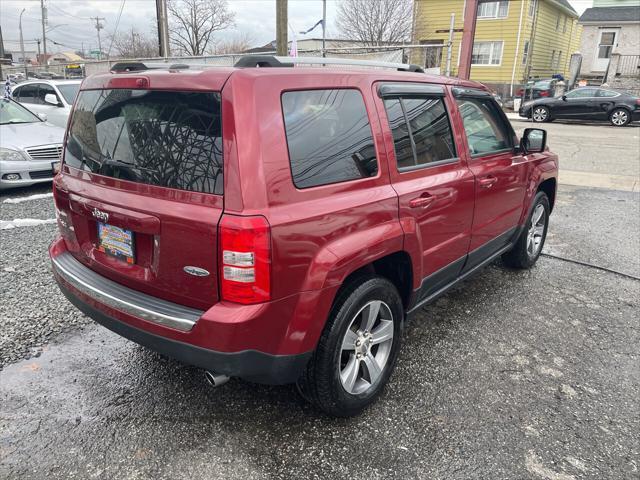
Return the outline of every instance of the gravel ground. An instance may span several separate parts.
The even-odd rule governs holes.
[[[73,307],[60,292],[53,280],[46,249],[56,234],[56,224],[0,230],[0,292],[2,300],[0,304],[0,317],[2,321],[0,329],[0,368],[15,361],[32,356],[39,356],[46,344],[62,332],[90,322]],[[45,186],[8,192],[0,196],[0,220],[8,221],[18,218],[30,218],[45,219],[54,218],[55,214],[51,197],[14,204],[3,203],[8,198],[18,198],[30,195],[46,193],[51,191],[51,186]]]

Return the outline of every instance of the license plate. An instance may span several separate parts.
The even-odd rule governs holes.
[[[134,251],[134,237],[132,231],[108,224],[98,223],[98,250],[102,252],[125,261],[130,264],[133,264],[135,260]]]

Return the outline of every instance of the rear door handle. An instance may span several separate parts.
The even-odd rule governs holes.
[[[410,200],[409,205],[410,208],[425,208],[431,204],[435,199],[432,195],[428,193],[424,193],[419,197]]]
[[[493,186],[497,181],[496,177],[490,175],[486,177],[479,179],[479,183],[480,187],[485,188],[489,188]]]

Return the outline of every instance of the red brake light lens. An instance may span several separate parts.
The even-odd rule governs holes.
[[[220,272],[221,296],[223,300],[244,304],[252,304],[264,302],[270,300],[271,241],[270,234],[270,227],[266,219],[261,216],[245,216],[223,215],[219,225],[220,265]]]

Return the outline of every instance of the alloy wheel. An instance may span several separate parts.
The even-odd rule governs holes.
[[[533,110],[533,117],[534,121],[539,122],[543,122],[547,119],[548,115],[546,108],[539,107]]]
[[[614,125],[619,126],[625,125],[628,119],[628,113],[623,110],[616,110],[612,115],[612,116],[611,120]]]
[[[545,228],[546,220],[545,209],[542,204],[537,204],[532,215],[527,237],[527,253],[531,259],[538,254],[541,248]]]
[[[384,301],[374,300],[369,302],[355,314],[343,338],[338,366],[341,383],[346,392],[350,394],[360,394],[365,392],[375,385],[380,378],[388,362],[393,344],[394,330],[393,316],[390,308]]]

